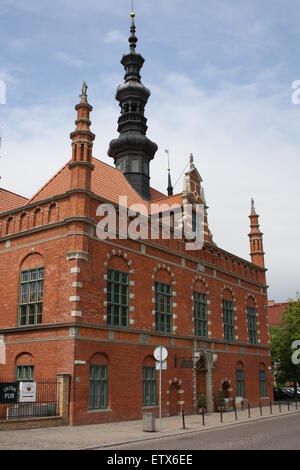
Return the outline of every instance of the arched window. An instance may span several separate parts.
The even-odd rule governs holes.
[[[20,231],[22,231],[26,230],[28,226],[27,221],[28,223],[28,218],[26,213],[22,213],[21,217],[20,218]]]
[[[197,281],[194,286],[193,299],[194,297],[194,321],[195,335],[206,338],[208,337],[208,331],[207,308],[207,298],[205,290],[205,286],[199,281]]]
[[[52,203],[49,208],[49,223],[53,223],[57,222],[57,205],[54,203]]]
[[[259,377],[260,397],[262,398],[267,397],[267,392],[266,377],[265,366],[262,362],[260,365],[259,376]]]
[[[37,208],[34,214],[34,227],[37,227],[42,225],[42,213],[41,209]]]
[[[226,289],[223,293],[222,305],[223,311],[224,334],[224,337],[225,341],[234,341],[235,339],[235,332],[234,315],[234,311],[233,298],[231,292],[227,290]]]
[[[107,271],[107,325],[124,326],[129,326],[129,277],[128,268],[125,261],[116,269],[112,259],[112,261]],[[120,259],[118,263],[122,263]]]
[[[236,395],[244,398],[245,394],[244,379],[244,369],[243,364],[242,362],[238,362],[236,368]]]
[[[27,353],[23,353],[16,357],[16,380],[19,381],[33,381],[34,377],[34,360],[31,354]]]
[[[108,406],[108,361],[106,355],[100,353],[94,355],[90,361],[89,376],[89,409],[106,409]]]
[[[156,331],[168,333],[172,333],[173,326],[172,322],[173,316],[172,293],[172,288],[171,281],[169,281],[169,274],[162,272],[160,272],[161,278],[157,277],[155,284],[155,323]],[[166,274],[162,277],[162,273]]]
[[[26,258],[21,268],[20,279],[19,309],[18,322],[19,326],[24,326],[40,324],[42,323],[43,302],[44,286],[44,273],[43,260],[41,256],[37,254],[35,254]]]
[[[6,227],[6,235],[8,235],[13,234],[14,230],[14,219],[13,217],[9,217],[9,218],[6,223],[7,224]]]
[[[143,362],[143,406],[153,406],[157,404],[157,372],[155,366],[155,359],[151,356],[147,356]]]
[[[257,344],[258,342],[257,323],[256,308],[255,301],[250,297],[248,297],[247,302],[247,315],[248,335],[249,343],[252,344]]]

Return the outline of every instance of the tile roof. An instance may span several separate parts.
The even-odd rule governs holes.
[[[119,200],[119,196],[127,196],[127,200],[128,206],[138,203],[146,205],[147,210],[152,203],[162,205],[182,204],[182,194],[178,194],[173,196],[167,196],[154,188],[150,188],[151,201],[149,203],[142,198],[129,183],[121,171],[93,157],[92,162],[94,166],[94,171],[92,172],[91,187],[92,192],[105,200],[118,204]],[[71,189],[71,173],[68,166],[70,162],[69,160],[30,200],[1,189],[3,193],[0,202],[0,212],[6,211],[28,204],[33,204],[65,193]]]
[[[22,206],[26,205],[28,201],[28,199],[24,197],[11,192],[6,190],[2,188],[0,188],[0,213],[6,212]]]
[[[136,203],[145,203],[145,202],[129,183],[121,171],[95,158],[92,158],[92,162],[94,166],[94,170],[92,173],[91,188],[92,192],[106,200],[111,201],[115,203],[119,203],[119,195],[127,195],[129,205]],[[33,203],[59,195],[63,194],[67,191],[71,189],[71,173],[68,167],[69,161],[53,178],[47,182],[35,196],[28,203]]]

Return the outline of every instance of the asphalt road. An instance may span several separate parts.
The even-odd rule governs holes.
[[[215,430],[202,431],[168,438],[159,439],[110,448],[108,449],[129,450],[300,450],[300,414],[287,416],[275,417],[269,419],[242,424],[238,424],[231,426]]]

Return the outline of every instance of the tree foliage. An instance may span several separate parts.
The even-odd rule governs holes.
[[[300,364],[294,364],[292,360],[292,356],[295,351],[292,347],[293,342],[296,340],[300,340],[300,295],[297,294],[296,300],[290,300],[281,316],[281,325],[271,327],[270,331],[271,339],[271,355],[273,368],[273,372],[275,376],[277,385],[283,385],[287,382],[292,382],[295,384],[300,382]]]

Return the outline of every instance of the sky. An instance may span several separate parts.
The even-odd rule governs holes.
[[[217,246],[249,260],[249,227],[250,199],[254,198],[264,237],[265,258],[270,299],[281,301],[293,298],[300,289],[300,249],[299,245],[300,215],[299,155],[300,151],[300,105],[292,102],[292,83],[300,78],[300,23],[298,19],[299,0],[233,0],[135,0],[136,22],[138,40],[137,51],[146,59],[142,72],[143,83],[152,91],[145,113],[148,120],[148,136],[158,144],[159,149],[151,166],[151,185],[165,192],[167,184],[167,159],[164,149],[169,147],[173,182],[181,175],[192,151],[198,171],[202,176],[209,212],[209,225]],[[92,129],[96,136],[94,156],[112,165],[113,161],[107,155],[109,141],[117,136],[118,103],[114,99],[117,86],[123,82],[124,71],[120,63],[121,56],[128,51],[130,0],[0,0],[0,80],[6,84],[6,104],[0,104],[0,125],[3,133],[0,164],[1,187],[29,197],[39,190],[71,157],[69,133],[74,130],[75,110],[83,79],[87,81],[89,100],[94,108],[92,115]],[[180,177],[174,191],[181,192],[183,183]]]

